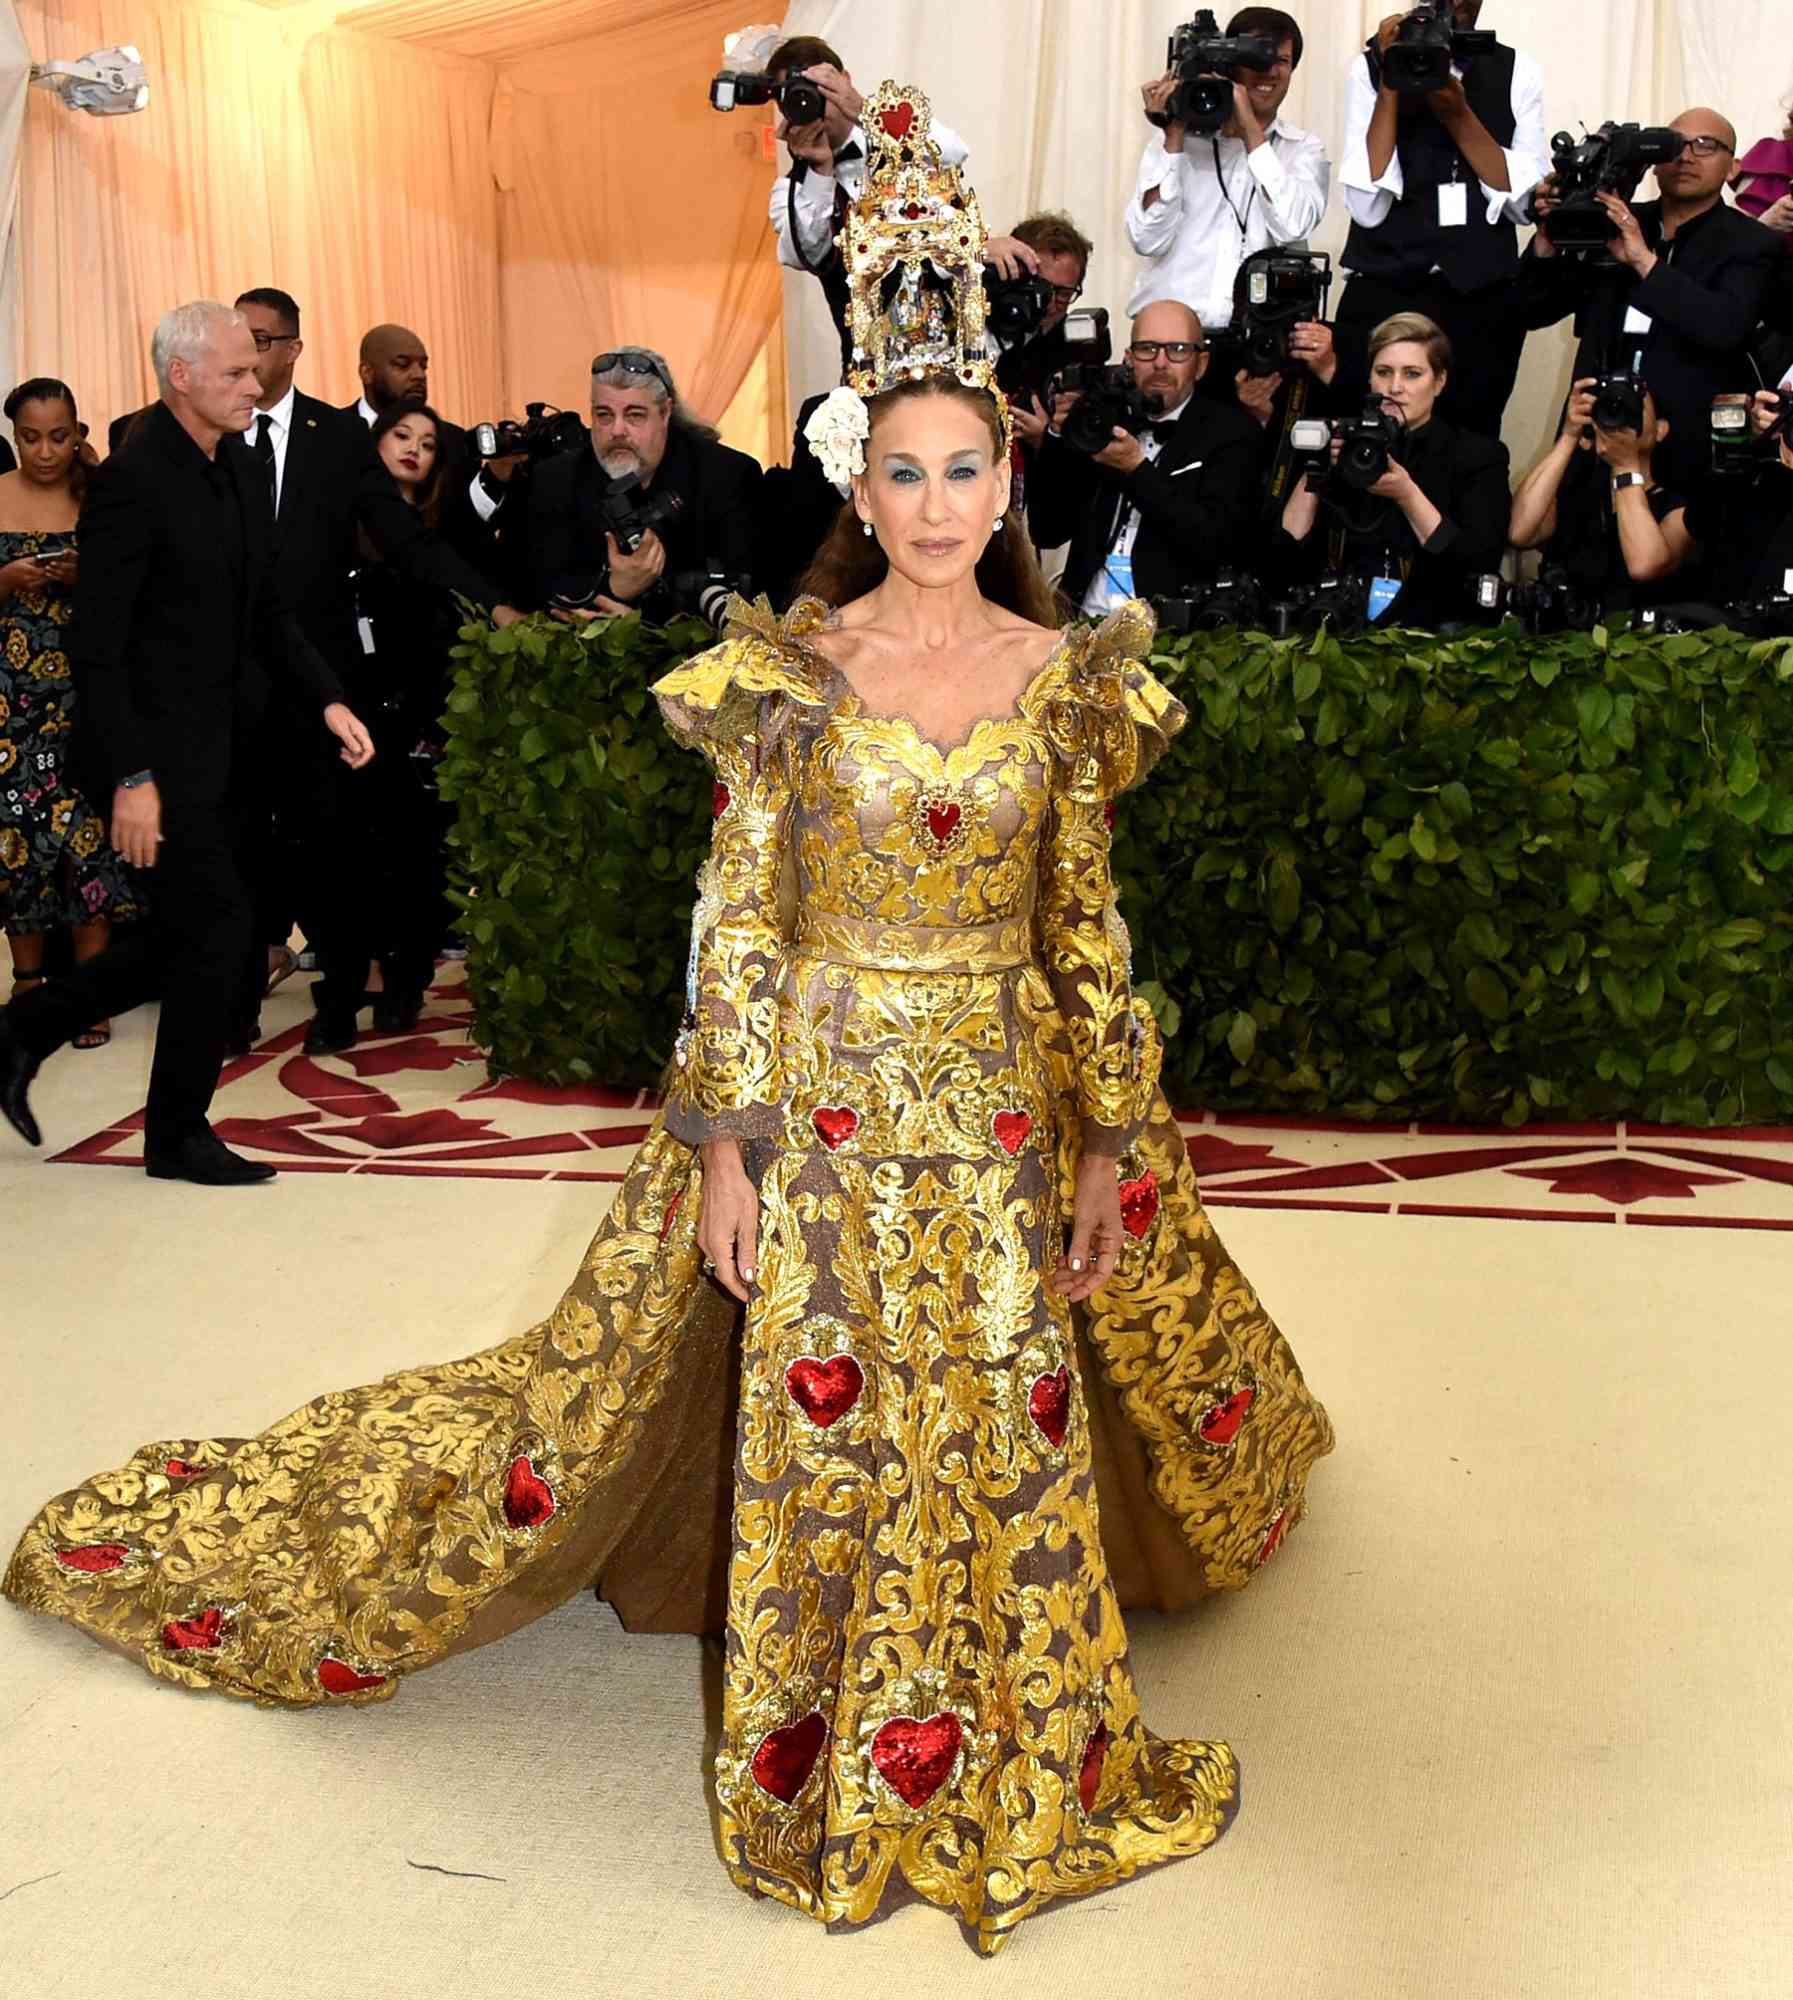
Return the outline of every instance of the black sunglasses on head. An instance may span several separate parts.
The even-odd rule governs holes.
[[[597,356],[593,364],[593,378],[618,368],[635,375],[651,375],[660,381],[670,398],[674,393],[673,385],[665,369],[658,361],[638,350],[619,350]]]

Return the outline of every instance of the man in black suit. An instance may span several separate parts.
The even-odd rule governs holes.
[[[264,286],[244,293],[235,302],[256,344],[259,397],[247,440],[264,473],[276,517],[275,544],[279,584],[308,638],[351,692],[356,692],[364,653],[357,632],[353,572],[360,560],[357,531],[364,531],[390,564],[414,581],[470,599],[503,623],[516,616],[487,579],[406,504],[378,458],[357,405],[343,411],[296,390],[293,369],[303,350],[299,305],[285,291]],[[256,787],[250,871],[257,902],[256,964],[265,968],[247,979],[232,1046],[238,1050],[254,1042],[261,989],[297,919],[318,954],[322,972],[315,1054],[353,1041],[361,971],[341,972],[349,958],[344,891],[366,859],[355,852],[354,775],[343,771],[328,737],[296,694],[277,692],[258,740],[263,775]]]
[[[145,1160],[150,1175],[227,1186],[272,1178],[272,1170],[240,1158],[218,1140],[207,1120],[250,943],[251,910],[239,863],[235,823],[244,774],[240,752],[264,703],[268,667],[303,685],[353,768],[371,760],[372,739],[342,700],[339,679],[307,640],[279,595],[264,474],[241,442],[259,395],[254,337],[238,313],[202,300],[170,311],[157,326],[151,354],[162,395],[128,443],[92,475],[81,518],[81,576],[67,645],[85,716],[113,782],[111,841],[124,860],[154,871],[151,916],[63,979],[37,988],[0,1013],[0,1110],[31,1145],[41,1141],[26,1093],[39,1064],[86,1025],[159,996],[162,1003],[145,1120]]]
[[[1724,202],[1724,188],[1735,167],[1735,133],[1728,120],[1712,110],[1695,108],[1671,122],[1687,141],[1682,153],[1654,169],[1661,198],[1628,204],[1611,195],[1598,197],[1613,221],[1610,262],[1594,264],[1560,253],[1540,227],[1520,266],[1519,308],[1528,327],[1547,326],[1574,312],[1578,351],[1571,379],[1636,366],[1669,430],[1652,463],[1665,486],[1688,492],[1709,470],[1709,412],[1715,396],[1759,386],[1748,354],[1782,250],[1780,236]],[[1541,217],[1555,205],[1555,181],[1545,180],[1535,200]]]
[[[1194,393],[1209,361],[1199,317],[1187,305],[1163,299],[1145,307],[1135,319],[1125,362],[1154,412],[1154,423],[1139,437],[1117,428],[1108,445],[1091,457],[1065,441],[1062,427],[1081,398],[1073,394],[1059,398],[1036,460],[1029,500],[1030,527],[1041,548],[1072,543],[1061,587],[1072,606],[1087,616],[1102,616],[1129,598],[1174,595],[1235,559],[1240,532],[1254,518],[1262,449],[1258,426],[1234,404]]]
[[[734,588],[751,588],[762,471],[756,460],[725,445],[684,411],[664,357],[647,348],[628,347],[596,356],[593,366],[591,452],[569,451],[540,465],[531,481],[527,535],[536,606],[577,609],[586,616],[638,611],[651,621],[662,621],[678,610],[697,611],[719,625],[727,590],[722,583],[675,595],[672,581],[681,575],[725,577]],[[623,548],[607,522],[604,504],[634,495],[637,506],[676,501],[676,511],[642,534],[634,551]]]

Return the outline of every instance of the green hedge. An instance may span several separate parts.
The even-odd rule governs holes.
[[[1504,628],[1448,641],[1398,632],[1285,640],[1230,632],[1164,641],[1153,665],[1189,706],[1192,719],[1146,789],[1122,802],[1115,855],[1141,988],[1167,1032],[1166,1089],[1181,1103],[1368,1118],[1639,1118],[1686,1125],[1759,1122],[1793,1113],[1793,642],[1599,632],[1538,639]],[[542,621],[463,633],[444,788],[461,806],[455,852],[479,1034],[499,1068],[551,1081],[651,1081],[665,1059],[681,1005],[692,876],[707,839],[709,781],[698,759],[672,748],[645,686],[709,635],[691,622],[656,633],[629,619],[575,633]]]

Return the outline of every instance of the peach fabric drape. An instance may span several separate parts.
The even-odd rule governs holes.
[[[64,375],[94,430],[149,397],[148,332],[169,304],[274,283],[294,293],[305,311],[301,385],[335,403],[353,399],[360,332],[383,319],[414,326],[432,352],[432,396],[447,415],[468,422],[519,412],[530,397],[584,408],[593,353],[630,340],[664,350],[694,411],[716,421],[743,391],[735,435],[761,451],[784,429],[783,366],[768,371],[782,300],[763,215],[773,168],[761,145],[764,115],[717,116],[704,99],[725,33],[739,24],[739,0],[562,0],[501,6],[454,0],[339,10],[355,28],[327,28],[327,6],[261,7],[244,0],[18,0],[16,15],[35,59],[134,40],[150,68],[153,100],[145,114],[101,120],[70,113],[42,92],[30,93],[23,140],[18,371]],[[532,46],[573,22],[585,38],[546,49]]]
[[[505,123],[516,188],[500,200],[507,386],[513,405],[532,395],[577,408],[587,398],[592,354],[631,341],[665,352],[686,401],[707,421],[720,419],[772,331],[781,308],[781,282],[764,214],[775,169],[762,147],[763,113],[716,114],[705,94],[726,33],[742,24],[741,0],[663,9],[657,18],[506,62],[501,70],[511,99]]]
[[[102,120],[68,112],[43,92],[32,92],[25,133],[20,368],[67,378],[95,431],[151,394],[147,337],[161,311],[183,299],[278,283],[298,297],[306,314],[301,379],[309,390],[341,403],[357,392],[356,342],[367,325],[391,317],[417,326],[439,362],[432,388],[450,411],[491,406],[500,394],[496,198],[486,155],[492,73],[483,65],[347,35],[288,38],[275,11],[217,0],[22,0],[18,13],[34,57],[75,55],[108,43],[135,40],[151,70],[153,100],[146,113]]]

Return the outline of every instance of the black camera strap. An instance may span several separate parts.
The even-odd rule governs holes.
[[[1233,216],[1240,233],[1242,250],[1246,239],[1247,219],[1258,189],[1256,177],[1247,172],[1251,184],[1246,193],[1243,213],[1235,203],[1228,187],[1220,149],[1220,134],[1211,135],[1216,177],[1223,199]]]

